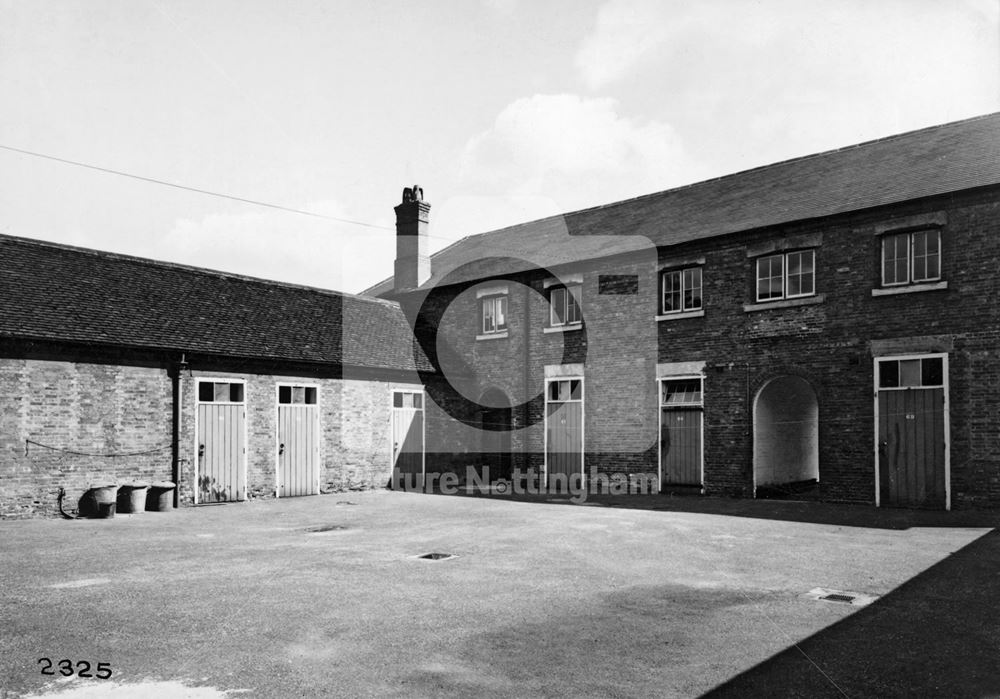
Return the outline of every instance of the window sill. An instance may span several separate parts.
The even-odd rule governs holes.
[[[476,338],[477,341],[491,340],[503,339],[508,338],[510,332],[506,330],[500,332],[481,334],[477,335]]]
[[[743,311],[749,313],[763,310],[787,308],[819,304],[825,302],[825,294],[816,294],[816,295],[798,298],[786,299],[749,304],[744,304]]]
[[[873,297],[884,296],[931,291],[948,289],[948,285],[947,281],[938,281],[940,282],[922,283],[872,289],[871,293]]]
[[[676,313],[664,314],[655,316],[655,321],[668,321],[692,318],[705,317],[704,309],[698,309],[700,310]]]
[[[583,325],[582,323],[574,323],[565,325],[544,327],[542,332],[547,334],[552,333],[557,333],[577,331],[582,329]]]

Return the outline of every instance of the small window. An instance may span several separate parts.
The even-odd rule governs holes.
[[[550,325],[555,327],[582,323],[582,316],[578,300],[581,288],[580,284],[570,286],[559,286],[551,288],[549,292],[550,306]]]
[[[242,383],[228,382],[219,382],[201,381],[198,385],[198,400],[201,402],[223,402],[242,403],[244,399],[244,386]]]
[[[304,386],[278,386],[278,398],[279,404],[305,404],[307,405],[316,404],[317,400],[317,391],[316,387]]]
[[[697,310],[702,308],[702,271],[700,267],[681,270],[664,272],[661,276],[661,285],[662,291],[660,312],[663,314],[678,313]]]
[[[943,386],[944,381],[943,368],[943,361],[941,357],[894,360],[882,360],[878,362],[879,388],[919,388]]]
[[[702,386],[701,379],[685,379],[663,380],[661,384],[661,407],[698,406],[702,405]]]
[[[941,279],[941,249],[940,230],[922,230],[912,232],[887,235],[882,237],[882,286],[893,286],[934,281]]]
[[[422,409],[423,405],[422,400],[423,397],[421,393],[396,391],[393,394],[393,406],[397,408],[401,408]]]
[[[768,256],[758,259],[756,279],[757,301],[767,301],[815,295],[815,250],[806,250]]]
[[[580,379],[569,379],[567,380],[557,380],[549,382],[549,388],[548,397],[550,402],[557,402],[578,401],[582,400],[582,383]]]
[[[491,334],[503,332],[507,330],[507,295],[488,297],[481,299],[481,314],[482,322],[481,326],[483,334]]]

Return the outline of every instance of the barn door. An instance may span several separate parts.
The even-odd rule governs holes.
[[[702,382],[701,378],[685,379],[665,379],[660,382],[660,453],[662,486],[675,485],[702,485]]]
[[[246,494],[245,447],[245,411],[244,384],[240,382],[206,381],[198,380],[197,422],[196,437],[197,444],[196,503],[203,503],[245,500]]]
[[[393,390],[392,420],[393,466],[394,472],[406,477],[402,482],[407,483],[410,475],[422,480],[424,472],[424,413],[422,392],[415,390]],[[393,478],[393,482],[400,482],[397,478]]]
[[[319,483],[318,452],[318,411],[317,388],[313,386],[278,385],[277,449],[278,455],[277,481],[279,497],[285,497],[317,494]]]
[[[582,477],[584,467],[583,456],[583,378],[553,379],[548,382],[546,393],[546,472],[550,487],[554,487],[554,477],[562,475],[566,484],[571,483],[570,477],[577,473]]]
[[[946,425],[945,356],[879,359],[877,363],[877,442],[879,505],[944,509],[950,506],[947,489],[947,446]]]

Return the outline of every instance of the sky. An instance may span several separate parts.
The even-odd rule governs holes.
[[[1000,0],[535,0],[371,0],[0,0],[0,233],[45,240],[355,293],[391,275],[395,251],[393,210],[404,187],[419,184],[431,203],[431,250],[465,236],[544,216],[594,206],[927,126],[1000,110]],[[266,204],[242,202],[15,152],[12,148]]]

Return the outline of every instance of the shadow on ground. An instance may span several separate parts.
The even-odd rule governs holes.
[[[954,696],[959,697],[997,697],[1000,691],[1000,531],[989,532],[867,607],[744,672],[703,696],[712,699],[755,696],[780,697]]]
[[[1000,510],[968,510],[946,511],[881,508],[872,505],[783,500],[716,497],[712,496],[653,494],[613,495],[591,494],[582,502],[572,500],[569,495],[498,494],[458,492],[456,496],[475,497],[538,503],[549,505],[553,504],[706,514],[841,526],[902,530],[914,527],[1000,527]]]

